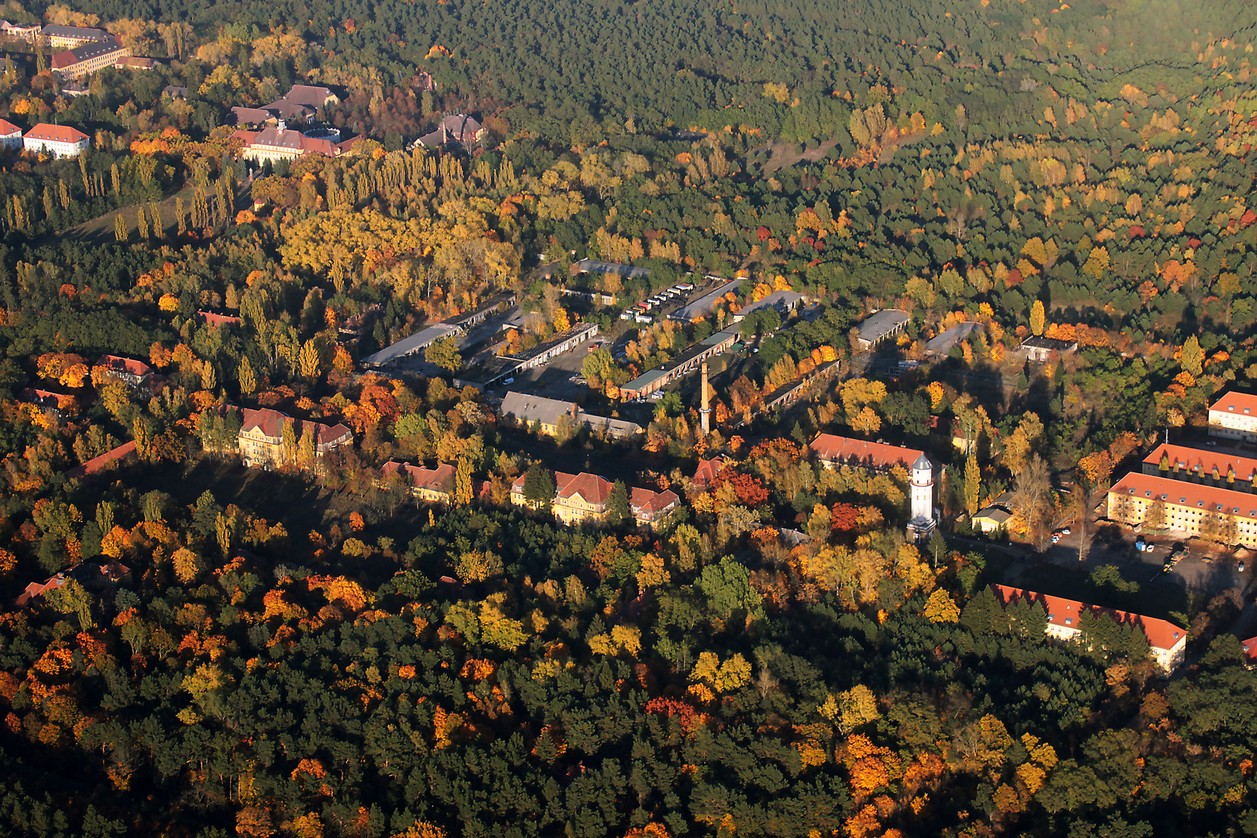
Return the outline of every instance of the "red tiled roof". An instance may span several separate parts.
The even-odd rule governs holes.
[[[1080,616],[1084,611],[1094,615],[1106,615],[1121,625],[1133,625],[1142,629],[1151,647],[1160,650],[1170,650],[1186,637],[1187,631],[1168,621],[1119,610],[1090,605],[1066,598],[1053,596],[1009,586],[997,584],[993,586],[997,595],[1005,605],[1015,601],[1040,604],[1045,608],[1050,624],[1067,629],[1077,629]]]
[[[39,123],[31,128],[23,137],[29,139],[53,142],[76,143],[91,139],[86,134],[70,126]]]
[[[125,372],[137,376],[145,376],[151,374],[152,370],[148,364],[139,360],[113,355],[104,355],[97,363],[112,370]]]
[[[1236,480],[1251,481],[1257,470],[1257,459],[1231,454],[1215,449],[1198,449],[1185,446],[1161,443],[1142,462],[1158,469],[1164,455],[1168,458],[1170,473],[1174,475],[1176,464],[1181,471],[1206,477],[1211,477],[1215,466],[1220,477],[1226,478],[1230,469],[1234,469]]]
[[[15,603],[19,606],[24,606],[36,597],[41,596],[48,591],[63,586],[67,580],[64,574],[59,573],[41,582],[33,582],[27,585],[22,594],[16,598]]]
[[[1126,475],[1109,490],[1110,494],[1121,494],[1148,499],[1159,499],[1169,505],[1184,506],[1257,520],[1257,496],[1250,493],[1145,474],[1133,472]]]
[[[608,499],[613,486],[611,482],[597,475],[584,472],[576,475],[560,472],[555,472],[555,480],[557,489],[556,494],[558,498],[567,499],[578,495],[590,504],[597,506],[605,505]]]
[[[1241,644],[1244,652],[1245,658],[1249,663],[1257,663],[1257,636],[1242,641]]]
[[[130,441],[87,461],[81,465],[67,472],[67,476],[77,478],[98,474],[107,468],[131,458],[135,455],[137,448],[136,441]]]
[[[693,478],[694,485],[701,488],[710,485],[723,470],[726,466],[725,458],[717,456],[711,459],[704,460],[700,459]]]
[[[1215,403],[1210,406],[1209,410],[1242,415],[1257,415],[1257,395],[1234,392],[1229,392],[1222,395]]]
[[[434,469],[393,461],[389,461],[381,469],[386,478],[398,475],[404,470],[406,476],[414,488],[448,493],[453,491],[457,469],[451,464],[440,464]]]
[[[257,132],[242,130],[235,131],[232,136],[241,139],[247,147],[263,146],[270,148],[281,148],[302,153],[316,153],[330,157],[339,156],[347,143],[337,144],[328,139],[307,137],[299,131],[287,128],[282,129],[277,126],[269,126]]]
[[[0,119],[0,136],[10,136],[16,133],[20,134],[22,129],[4,119]]]
[[[644,488],[636,487],[631,489],[630,500],[631,510],[636,516],[650,518],[662,513],[673,505],[679,504],[680,500],[678,496],[670,490],[666,490],[659,492]]]
[[[242,413],[242,423],[241,428],[242,432],[258,429],[267,437],[278,439],[281,435],[283,426],[290,418],[284,414],[270,408],[257,409],[243,408]]]
[[[241,322],[240,317],[201,310],[199,309],[197,313],[207,325],[218,327],[228,325],[236,325]]]
[[[870,465],[876,468],[888,468],[899,464],[908,469],[924,453],[919,450],[822,433],[809,446],[819,459],[826,461]]]
[[[294,433],[299,439],[307,426],[312,426],[317,446],[335,443],[352,436],[351,431],[341,423],[329,425],[311,420],[298,421],[278,411],[266,408],[260,409],[243,408],[241,432],[260,429],[265,436],[278,440],[282,435],[282,430],[285,423],[294,422]]]

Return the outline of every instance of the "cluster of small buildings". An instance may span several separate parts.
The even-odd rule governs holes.
[[[1107,515],[1111,520],[1152,530],[1165,530],[1233,546],[1257,547],[1257,459],[1230,450],[1211,447],[1203,449],[1165,443],[1157,447],[1144,460],[1141,471],[1125,475],[1107,493]],[[1218,399],[1209,409],[1209,434],[1230,441],[1257,442],[1257,397],[1229,392]]]
[[[554,517],[566,526],[603,521],[610,512],[609,506],[614,484],[601,476],[585,472],[578,474],[555,472],[553,476],[556,488],[550,507]],[[664,520],[680,506],[680,499],[672,490],[657,491],[632,486],[627,492],[629,512],[639,526],[652,527]],[[526,473],[515,480],[511,488],[511,500],[514,505],[529,507],[533,505],[525,492]]]
[[[327,108],[338,104],[341,99],[330,89],[323,86],[294,84],[284,96],[268,104],[255,107],[232,107],[231,112],[235,124],[240,127],[259,127],[267,125],[274,126],[282,123],[308,123],[324,115]]]
[[[76,157],[90,146],[90,137],[77,129],[69,126],[41,123],[37,124],[24,134],[18,126],[0,118],[0,150],[9,153],[19,153],[24,151],[31,154],[42,154],[57,158]]]
[[[633,320],[638,323],[649,324],[653,322],[653,317],[650,312],[657,307],[691,292],[695,288],[691,282],[680,282],[623,311],[619,318],[623,320]],[[627,276],[646,275],[645,269],[622,266],[617,266],[612,263],[593,262],[592,260],[583,260],[578,266],[583,264],[604,266],[610,269],[622,267],[634,272]],[[608,270],[603,272],[621,273],[620,271]]]
[[[1050,637],[1071,642],[1087,642],[1080,625],[1083,614],[1110,619],[1119,625],[1136,627],[1144,632],[1154,661],[1165,673],[1172,672],[1183,659],[1187,638],[1187,631],[1165,620],[1087,604],[1077,601],[1003,585],[994,585],[994,591],[1004,606],[1019,602],[1043,608],[1047,618],[1045,633]]]

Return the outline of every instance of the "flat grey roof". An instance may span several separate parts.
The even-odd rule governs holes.
[[[729,292],[737,289],[742,283],[742,279],[733,279],[709,291],[672,314],[670,318],[676,320],[692,320],[700,318],[709,313],[715,306],[720,298]]]
[[[886,309],[874,313],[864,320],[858,327],[859,336],[864,340],[875,341],[889,334],[895,329],[909,320],[909,315],[901,310],[891,309]]]
[[[542,396],[514,391],[509,391],[504,398],[501,409],[502,416],[511,416],[522,422],[538,422],[544,424],[555,424],[562,415],[574,415],[578,406],[573,402],[563,401]]]
[[[425,348],[432,343],[440,339],[459,332],[458,328],[443,323],[439,323],[426,327],[406,338],[382,349],[375,353],[363,359],[362,364],[373,366],[381,365],[411,354]]]
[[[655,368],[646,372],[624,385],[622,389],[635,390],[640,389],[667,375],[668,371]]]
[[[948,328],[926,343],[925,348],[927,352],[946,354],[957,344],[978,328],[979,324],[973,321],[967,321]]]
[[[771,293],[760,300],[744,307],[739,313],[744,316],[762,308],[775,307],[790,309],[797,305],[804,298],[798,292],[787,290],[779,290]]]
[[[616,263],[590,259],[584,259],[574,263],[579,272],[592,273],[615,274],[629,278],[641,278],[648,277],[649,273],[647,269]]]

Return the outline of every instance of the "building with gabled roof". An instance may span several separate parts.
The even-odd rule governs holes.
[[[1166,620],[1088,604],[1062,597],[1058,597],[999,584],[992,586],[1003,605],[1020,602],[1043,607],[1047,617],[1046,634],[1055,638],[1072,642],[1080,639],[1082,614],[1107,617],[1119,625],[1136,627],[1142,630],[1149,644],[1151,657],[1164,672],[1172,672],[1183,659],[1188,631]]]
[[[1114,484],[1107,494],[1107,517],[1114,521],[1152,531],[1164,530],[1202,538],[1229,546],[1239,545],[1257,548],[1257,494],[1140,473],[1131,472]]]
[[[38,154],[43,153],[59,158],[76,157],[90,146],[90,138],[86,134],[70,126],[57,125],[46,123],[39,123],[31,128],[23,137],[23,147],[26,152]]]
[[[553,507],[554,516],[562,523],[570,525],[604,518],[607,512],[607,506],[613,487],[612,482],[600,476],[586,472],[574,475],[562,472],[555,472],[556,492]]]
[[[1143,461],[1142,473],[1180,480],[1191,480],[1199,482],[1209,482],[1226,488],[1247,489],[1257,487],[1257,459],[1214,448],[1201,449],[1175,444],[1161,443]]]
[[[138,452],[136,441],[129,441],[118,446],[69,470],[66,474],[68,478],[78,479],[97,475],[124,463],[136,457]]]
[[[554,435],[562,418],[566,416],[574,423],[578,413],[578,406],[573,402],[559,400],[537,395],[513,391],[508,391],[502,403],[500,414],[504,417],[509,417],[526,426],[535,427],[543,434]]]
[[[1241,644],[1246,663],[1250,666],[1257,665],[1257,636],[1241,641]]]
[[[717,456],[710,459],[700,459],[692,479],[692,485],[697,489],[705,489],[713,484],[718,476],[727,466],[725,458],[721,456]]]
[[[867,351],[879,343],[904,331],[910,319],[907,312],[895,309],[875,311],[857,326],[857,337],[856,342],[859,349]]]
[[[670,490],[657,491],[638,487],[633,487],[629,492],[630,510],[638,526],[653,527],[664,520],[680,506],[680,498],[676,493]]]
[[[436,503],[447,503],[451,501],[455,490],[457,469],[451,464],[440,464],[433,469],[390,460],[380,469],[385,480],[400,478],[414,496],[421,500]]]
[[[453,144],[469,147],[482,140],[486,132],[480,122],[465,113],[445,115],[434,131],[419,137],[411,147],[443,148]]]
[[[23,145],[22,129],[6,120],[0,119],[0,151],[5,152],[21,152]]]
[[[313,467],[337,449],[353,444],[352,432],[342,424],[330,425],[310,420],[297,420],[273,409],[256,409],[244,408],[242,412],[242,422],[238,440],[238,450],[246,466],[267,468],[302,465]],[[292,430],[293,450],[285,450],[284,431],[289,425]],[[303,445],[310,445],[313,450],[307,454],[313,459],[309,464],[301,463]]]
[[[0,36],[22,40],[30,42],[34,42],[39,38],[42,28],[39,24],[15,24],[6,20],[0,22]]]
[[[1247,442],[1257,442],[1257,395],[1234,392],[1228,392],[1220,396],[1208,409],[1208,431],[1211,436]]]
[[[112,39],[113,36],[104,30],[97,28],[81,27],[58,24],[48,24],[43,27],[40,33],[51,49],[71,49],[85,44]]]
[[[575,473],[553,472],[556,488],[550,511],[562,524],[571,525],[605,520],[614,484],[605,478],[588,472]],[[629,488],[629,510],[638,524],[652,526],[663,520],[680,505],[679,497],[669,490],[658,492],[646,489]],[[523,493],[527,474],[522,474],[511,484],[511,503],[518,506],[531,506]]]
[[[832,468],[842,465],[852,465],[877,470],[888,470],[896,466],[908,469],[924,454],[920,450],[825,433],[820,433],[808,447],[825,467]]]
[[[149,364],[139,360],[108,354],[103,356],[96,362],[95,369],[101,371],[106,375],[121,381],[134,389],[147,385],[153,375],[153,371]]]
[[[197,310],[197,316],[207,325],[216,328],[239,325],[242,322],[239,316],[225,314],[204,310]]]
[[[310,136],[297,130],[288,128],[282,119],[277,125],[266,127],[259,131],[237,130],[231,136],[244,144],[240,155],[243,159],[257,163],[291,161],[307,154],[317,154],[327,157],[339,157],[356,144],[357,138],[339,141],[317,136]]]
[[[50,60],[50,67],[52,71],[63,78],[78,79],[117,64],[120,60],[129,56],[129,50],[111,37],[90,42],[53,54]]]
[[[280,101],[286,102],[314,109],[318,109],[338,104],[341,99],[330,89],[323,86],[300,84],[293,84],[290,89]]]

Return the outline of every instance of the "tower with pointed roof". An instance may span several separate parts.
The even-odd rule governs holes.
[[[921,538],[929,534],[936,525],[933,502],[934,492],[933,465],[923,452],[911,466],[910,495],[910,513],[909,532]]]

